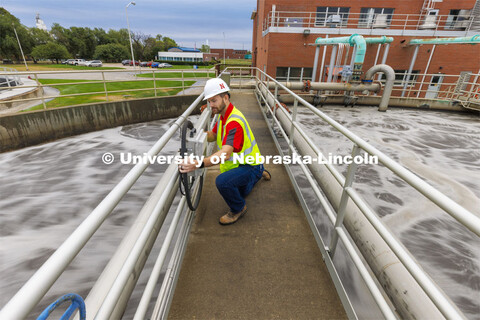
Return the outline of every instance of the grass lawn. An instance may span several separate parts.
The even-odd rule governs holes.
[[[167,72],[163,73],[155,73],[155,78],[182,78],[182,73],[180,72]],[[184,79],[185,78],[205,78],[207,77],[207,73],[201,72],[203,73],[185,72],[183,74]],[[153,78],[153,74],[150,72],[151,73],[139,74],[138,77]],[[215,77],[215,71],[211,71],[208,75],[211,79]],[[141,70],[144,71],[146,70]]]
[[[103,70],[124,69],[117,67],[97,67],[77,66],[60,64],[42,63],[33,64],[27,63],[29,71],[43,71],[66,70]],[[3,67],[16,69],[18,71],[27,71],[24,64],[0,64],[0,68]]]
[[[226,60],[221,59],[221,62],[223,65],[225,60],[225,64],[238,65],[250,66],[252,64],[252,60],[250,59],[224,59]]]
[[[104,85],[102,81],[59,79],[38,79],[41,83],[59,90],[61,95],[76,94],[81,93],[85,95],[69,97],[60,97],[46,103],[47,108],[52,108],[82,104],[107,101],[104,91]],[[136,98],[155,97],[154,80],[144,80],[140,81],[136,81],[115,82],[107,83],[108,101],[116,101]],[[180,88],[169,88],[183,85],[181,81],[162,81],[155,81],[157,89],[157,96],[163,96],[174,95],[183,89]],[[118,93],[110,93],[111,91],[124,90],[130,89],[149,89],[151,90],[133,91],[126,91]],[[29,111],[43,109],[43,105],[41,104],[24,111]],[[196,81],[185,81],[185,87],[191,86]],[[76,84],[59,85],[63,83],[74,83]]]

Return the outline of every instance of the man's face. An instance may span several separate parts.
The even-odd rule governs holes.
[[[226,108],[225,95],[223,98],[219,95],[215,95],[217,96],[212,97],[206,100],[209,102],[213,114],[220,114]]]

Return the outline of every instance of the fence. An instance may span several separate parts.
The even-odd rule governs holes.
[[[271,27],[288,27],[311,28],[361,29],[386,29],[407,31],[414,30],[451,31],[464,31],[466,35],[471,29],[475,18],[475,15],[435,15],[413,14],[396,14],[390,11],[378,13],[372,12],[353,13],[337,11],[338,12],[302,12],[280,11],[270,11],[263,21],[263,32],[267,31]]]
[[[22,91],[28,90],[39,90],[39,95],[31,98],[24,98],[20,95],[16,96],[14,91],[10,91],[10,97],[6,100],[0,101],[0,105],[3,103],[27,105],[24,109],[28,109],[36,105],[41,105],[44,110],[48,108],[48,102],[54,99],[62,102],[53,106],[67,106],[91,102],[121,100],[135,97],[153,97],[181,93],[186,94],[186,89],[203,88],[204,81],[215,76],[215,72],[210,70],[155,70],[151,70],[142,70],[136,74],[126,70],[84,71],[67,71],[11,72],[13,71],[0,72],[0,77],[14,77],[19,80],[22,78],[30,80],[31,85],[21,85]],[[53,88],[57,89],[58,93],[46,89]],[[73,99],[83,97],[85,101],[81,99]]]

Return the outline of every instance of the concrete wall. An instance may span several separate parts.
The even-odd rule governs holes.
[[[186,95],[168,97],[152,98],[84,105],[38,111],[28,112],[11,115],[0,116],[0,152],[13,150],[70,136],[124,125],[175,117],[183,113],[197,97],[196,95]]]

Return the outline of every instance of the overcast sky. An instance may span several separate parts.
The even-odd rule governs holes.
[[[223,48],[223,31],[225,35],[226,48],[245,49],[251,50],[253,21],[249,19],[252,12],[256,7],[256,0],[215,1],[211,0],[178,0],[174,1],[154,0],[138,0],[135,7],[131,5],[128,9],[130,27],[133,32],[140,32],[154,36],[159,34],[173,38],[179,45],[192,47],[196,44],[198,48],[207,41],[212,48]],[[79,1],[65,0],[0,0],[0,6],[3,7],[20,20],[22,24],[28,27],[34,27],[37,12],[50,30],[52,23],[58,23],[64,27],[76,26],[81,27],[100,27],[106,30],[126,28],[126,20],[125,7],[130,0],[83,0]]]

